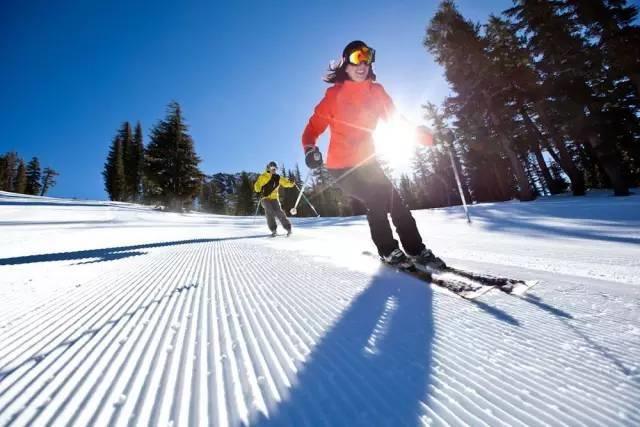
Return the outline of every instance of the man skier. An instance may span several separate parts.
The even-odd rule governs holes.
[[[273,238],[277,235],[277,228],[276,217],[278,218],[282,226],[287,232],[288,237],[292,231],[292,226],[281,206],[278,191],[279,187],[290,188],[294,187],[295,183],[277,174],[277,169],[278,165],[274,160],[267,164],[265,172],[259,176],[254,186],[254,191],[261,194],[261,204],[264,209],[268,227]]]

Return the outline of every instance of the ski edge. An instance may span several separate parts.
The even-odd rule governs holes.
[[[432,273],[423,269],[418,268],[418,266],[414,265],[415,270],[393,266],[380,261],[379,256],[369,251],[363,251],[362,254],[373,258],[379,261],[384,268],[388,268],[394,271],[405,274],[430,285],[435,292],[446,294],[467,300],[473,300],[493,290],[497,286],[484,284],[479,282],[475,282],[479,287],[473,290],[456,291],[452,289],[452,283],[455,282],[469,285],[469,278],[455,279],[446,279],[434,277]]]

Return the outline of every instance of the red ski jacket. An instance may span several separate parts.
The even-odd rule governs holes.
[[[305,149],[316,144],[317,138],[330,126],[331,134],[326,162],[327,168],[332,169],[350,168],[373,157],[375,151],[372,136],[379,119],[387,119],[395,113],[395,107],[392,100],[381,85],[370,80],[358,82],[348,80],[342,83],[337,83],[328,89],[324,97],[317,106],[302,135],[302,144]]]

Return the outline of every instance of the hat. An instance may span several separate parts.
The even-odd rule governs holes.
[[[266,166],[267,171],[268,170],[272,167],[278,168],[278,166],[277,162],[273,161],[269,162]]]
[[[344,49],[342,54],[342,58],[345,59],[354,51],[363,47],[368,47],[367,44],[362,41],[358,40],[354,40],[346,45]]]

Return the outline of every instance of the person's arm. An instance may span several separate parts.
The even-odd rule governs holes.
[[[320,102],[315,108],[314,112],[304,130],[302,137],[302,143],[305,153],[315,146],[318,138],[326,129],[330,122],[331,114],[331,106],[333,102],[333,88],[329,88]]]
[[[295,183],[290,180],[286,178],[281,176],[279,181],[279,185],[285,188],[291,188],[295,186]]]
[[[258,193],[259,193],[262,191],[262,187],[266,184],[267,178],[266,180],[265,174],[261,174],[256,181],[254,185],[254,191]]]
[[[375,86],[377,90],[377,98],[381,108],[381,118],[386,121],[389,121],[396,113],[396,108],[391,97],[387,93],[384,88],[381,84],[376,84]]]
[[[391,97],[387,94],[382,85],[376,84],[377,88],[379,89],[378,98],[382,108],[381,117],[387,122],[395,116],[400,120],[408,125],[411,125],[409,121],[398,113]],[[416,129],[417,142],[422,145],[429,146],[434,144],[432,133],[426,126],[417,126]]]

